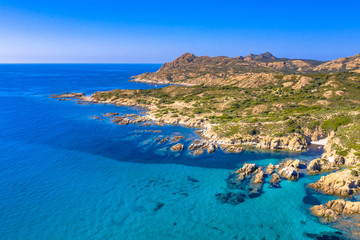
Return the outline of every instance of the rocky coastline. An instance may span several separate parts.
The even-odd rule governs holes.
[[[333,172],[324,176],[314,183],[310,183],[308,187],[325,194],[341,197],[351,197],[360,191],[360,168],[354,167],[358,162],[340,155],[337,151],[333,149],[333,141],[327,141],[324,147],[324,152],[321,158],[312,160],[306,165],[302,162],[298,160],[289,160],[276,165],[271,164],[264,168],[254,165],[246,164],[240,169],[231,174],[227,181],[229,188],[236,189],[243,189],[245,184],[250,192],[236,194],[232,192],[220,193],[215,197],[224,203],[229,203],[235,205],[244,201],[248,197],[252,198],[261,195],[263,186],[267,179],[268,183],[275,188],[279,188],[282,180],[296,181],[300,176],[300,171],[306,171],[309,175],[329,172]],[[305,138],[301,135],[295,134],[288,136],[278,137],[255,135],[242,136],[238,138],[224,137],[219,135],[213,131],[211,121],[205,118],[192,118],[184,116],[175,116],[171,117],[167,116],[157,117],[154,106],[150,106],[138,102],[131,98],[121,99],[108,99],[105,101],[100,101],[92,96],[87,96],[82,93],[65,93],[63,94],[52,95],[53,98],[62,99],[75,99],[82,102],[89,103],[94,103],[113,104],[119,106],[140,107],[146,110],[146,115],[127,114],[122,116],[116,113],[106,113],[101,116],[108,118],[114,123],[120,125],[135,124],[164,126],[164,124],[177,125],[182,125],[188,127],[201,129],[196,131],[202,139],[193,141],[187,149],[195,156],[203,154],[206,152],[210,154],[220,148],[224,151],[238,153],[242,152],[245,147],[253,147],[266,150],[281,150],[294,151],[298,152],[307,150],[312,140],[317,140],[325,135],[317,133],[309,133]],[[349,213],[348,209],[351,204],[357,205],[357,203],[344,203],[342,199],[339,199],[334,202],[314,206],[310,210],[315,216],[336,222],[340,217]],[[171,140],[175,144],[170,147],[173,152],[185,150],[184,144],[177,142],[183,138],[179,137]],[[158,139],[159,144],[170,141],[169,138]],[[342,211],[333,209],[340,204],[344,207]],[[355,210],[350,213],[354,215],[360,214],[360,212]],[[103,120],[100,116],[96,116],[93,118]],[[339,171],[337,171],[342,168],[346,168]]]

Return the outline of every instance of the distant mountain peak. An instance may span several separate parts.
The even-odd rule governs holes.
[[[257,55],[252,53],[248,54],[245,58],[242,58],[247,61],[256,61],[268,59],[277,59],[276,57],[269,52],[267,52]],[[239,59],[241,59],[240,57]]]
[[[168,63],[163,64],[161,68],[157,71],[160,71],[166,69],[177,67],[180,67],[189,63],[193,61],[196,57],[194,54],[190,53],[186,53],[177,58],[173,61]]]

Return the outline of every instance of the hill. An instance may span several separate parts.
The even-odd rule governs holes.
[[[308,73],[333,73],[347,71],[351,71],[360,72],[360,54],[350,57],[337,59],[333,61],[325,62],[314,60],[279,58],[275,57],[271,53],[267,52],[259,55],[254,54],[250,54],[244,57],[240,56],[234,58],[221,56],[215,57],[202,56],[198,57],[193,54],[189,53],[184,54],[171,62],[163,64],[157,72],[153,73],[146,73],[133,77],[134,81],[173,84],[178,84],[191,86],[198,85],[228,85],[242,87],[257,87],[271,84],[277,81],[279,74],[294,74],[296,75]]]

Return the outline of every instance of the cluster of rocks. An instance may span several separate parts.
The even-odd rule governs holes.
[[[279,164],[278,172],[282,177],[287,179],[293,181],[297,180],[299,177],[299,170],[306,167],[306,163],[302,161],[298,160],[293,160],[289,159]]]
[[[64,92],[66,93],[58,94],[53,94],[49,96],[52,98],[81,98],[85,96],[85,93],[80,93],[72,92],[74,93]]]
[[[310,208],[311,212],[316,216],[323,218],[324,218],[325,221],[334,221],[338,219],[342,216],[354,215],[355,214],[360,214],[360,202],[356,202],[346,201],[342,199],[337,199],[339,200],[332,200],[326,203],[327,204],[316,205]]]
[[[148,121],[148,119],[146,116],[142,116],[135,114],[126,114],[123,116],[119,116],[119,113],[113,112],[109,112],[107,113],[103,113],[102,116],[111,119],[111,122],[115,123],[119,125],[138,124],[143,123]],[[96,119],[100,119],[100,116],[95,116],[92,118]],[[148,126],[152,125],[149,122]]]
[[[239,146],[231,145],[220,145],[221,149],[226,152],[235,153],[240,153],[244,150],[243,147]]]
[[[149,132],[156,133],[160,133],[163,131],[159,130],[152,130],[154,129],[147,130],[141,129],[143,130],[134,130],[134,132]]]
[[[255,164],[245,163],[243,167],[234,172],[238,180],[243,180],[246,178],[252,177],[252,182],[257,183],[263,183],[266,177],[271,176],[269,181],[272,187],[280,187],[278,185],[282,178],[284,178],[293,181],[297,180],[299,177],[299,170],[307,165],[305,163],[299,160],[293,160],[289,159],[289,160],[284,161],[277,165],[269,164],[264,171],[263,167],[259,166]]]
[[[206,140],[195,140],[189,145],[188,149],[195,155],[198,155],[203,154],[205,150],[209,153],[211,153],[215,152],[218,147],[217,145],[210,141]]]
[[[198,131],[199,135],[205,138],[210,139],[215,139],[220,144],[224,145],[247,146],[255,147],[260,149],[269,150],[287,150],[291,151],[300,152],[306,150],[308,146],[308,142],[302,135],[296,134],[289,136],[280,137],[276,137],[256,135],[240,135],[234,138],[222,137],[216,132],[210,128],[206,128]]]
[[[318,190],[326,194],[342,196],[343,197],[348,197],[360,191],[360,182],[359,169],[343,169],[345,170],[338,171],[325,176],[322,176],[319,180],[314,183],[310,183],[308,186],[316,190]]]

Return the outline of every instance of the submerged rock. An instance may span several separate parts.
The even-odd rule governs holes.
[[[183,136],[176,136],[172,137],[171,141],[175,142],[180,141],[180,140],[186,138]]]
[[[109,117],[119,115],[119,113],[113,112],[109,112],[107,113],[103,113],[102,116],[105,117]]]
[[[218,200],[222,203],[227,203],[232,205],[236,205],[245,201],[246,195],[245,195],[241,193],[237,193],[230,192],[226,193],[219,193],[215,195],[217,200]]]
[[[163,139],[158,143],[162,144],[169,140],[169,137],[167,137]]]
[[[184,150],[184,145],[180,143],[178,143],[173,146],[171,148],[172,151],[180,151]]]

